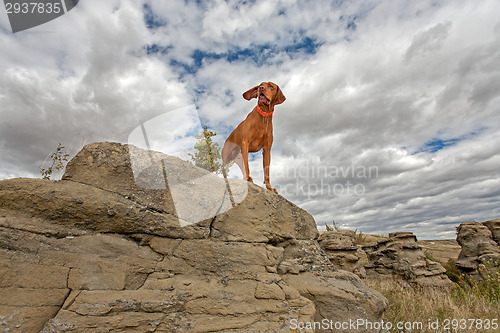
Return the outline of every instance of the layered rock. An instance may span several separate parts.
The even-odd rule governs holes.
[[[317,242],[317,231],[314,220],[309,214],[278,195],[247,182],[235,180],[229,182],[237,206],[232,208],[224,181],[179,159],[121,144],[99,143],[86,146],[70,163],[62,181],[31,179],[15,179],[0,181],[0,329],[12,332],[92,332],[98,331],[145,332],[236,332],[290,332],[290,321],[309,322],[325,319],[333,321],[362,318],[373,322],[379,320],[387,305],[385,297],[366,287],[356,275],[334,269]]]
[[[389,234],[389,237],[376,243],[371,245],[363,246],[363,250],[367,253],[370,264],[365,266],[368,277],[375,278],[390,278],[395,277],[416,285],[424,287],[443,287],[450,286],[452,283],[445,274],[446,270],[437,262],[432,261],[427,258],[421,248],[416,242],[416,236],[409,232],[398,232]]]
[[[457,241],[462,248],[455,266],[469,274],[473,277],[479,280],[484,279],[479,268],[481,264],[485,265],[485,268],[489,270],[500,270],[500,252],[499,241],[500,219],[480,223],[471,221],[462,223],[457,229]]]
[[[327,256],[334,266],[340,269],[346,270],[354,273],[362,278],[366,278],[366,273],[364,265],[368,263],[367,256],[365,252],[357,246],[356,237],[356,233],[351,230],[340,230],[338,231],[328,231],[321,233],[318,239],[318,242],[322,249],[326,252]]]
[[[500,246],[500,219],[494,219],[496,220],[491,220],[483,222],[481,223],[484,225],[489,229],[492,235],[492,239]]]

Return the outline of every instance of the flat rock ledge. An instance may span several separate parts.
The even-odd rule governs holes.
[[[0,331],[12,332],[290,332],[291,323],[312,323],[327,319],[333,323],[359,319],[380,321],[388,302],[381,294],[366,287],[355,274],[334,268],[317,242],[318,234],[314,220],[309,214],[278,195],[244,181],[229,180],[237,205],[233,208],[228,197],[224,180],[177,158],[117,143],[96,143],[85,146],[68,165],[63,180],[15,179],[0,181]],[[338,330],[297,328],[297,332],[325,332]]]

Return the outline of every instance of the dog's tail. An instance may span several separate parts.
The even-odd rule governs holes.
[[[222,172],[224,179],[226,187],[226,191],[230,199],[231,204],[234,209],[235,205],[236,207],[234,199],[229,183],[227,176],[227,165],[225,164],[223,164],[222,168]]]

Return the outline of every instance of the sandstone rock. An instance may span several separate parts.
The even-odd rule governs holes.
[[[483,222],[481,223],[484,225],[488,227],[492,234],[493,239],[500,247],[500,219],[494,219],[496,220],[491,220]]]
[[[317,229],[311,216],[283,198],[253,184],[236,180],[229,180],[233,196],[238,205],[233,209],[227,196],[225,182],[220,178],[185,161],[157,152],[146,151],[136,147],[114,143],[98,143],[85,146],[67,166],[63,179],[88,185],[95,189],[101,189],[109,194],[118,196],[117,200],[123,198],[140,213],[139,219],[153,220],[155,226],[162,226],[162,231],[145,232],[180,238],[208,238],[208,233],[213,232],[213,237],[223,240],[255,242],[281,241],[288,238],[305,239],[317,238]],[[106,214],[112,212],[110,219],[123,219],[124,214],[128,216],[132,214],[118,206],[107,207]],[[133,229],[143,233],[145,229],[138,229],[134,224]]]
[[[39,332],[49,319],[55,317],[71,290],[82,290],[135,288],[143,284],[145,279],[154,269],[160,256],[148,248],[139,248],[135,243],[113,236],[83,232],[79,230],[63,227],[25,216],[21,212],[2,210],[0,214],[0,274],[2,283],[0,285],[0,317],[8,318],[0,328],[16,332]]]
[[[355,273],[362,278],[366,278],[366,272],[362,263],[366,257],[365,252],[358,247],[356,241],[356,232],[349,230],[341,230],[339,231],[328,231],[321,233],[318,239],[319,244],[335,267]]]
[[[182,226],[213,219],[222,204],[225,191],[225,184],[215,175],[178,158],[157,152],[144,150],[134,146],[115,143],[94,143],[86,146],[68,163],[63,179],[88,185],[118,194],[127,198],[148,209],[162,213],[166,213],[166,217],[177,219]]]
[[[463,222],[457,229],[457,241],[462,248],[455,266],[468,273],[475,278],[481,280],[482,277],[478,269],[480,264],[487,264],[492,269],[499,269],[500,265],[500,247],[494,240],[493,235],[491,230],[497,231],[500,224],[500,220],[493,220],[482,223],[472,222]]]
[[[182,227],[177,217],[172,214],[159,212],[119,194],[84,184],[70,181],[53,181],[37,179],[11,179],[0,182],[0,208],[4,208],[22,211],[36,217],[50,220],[56,224],[65,225],[85,230],[91,230],[100,232],[130,234],[134,233],[155,234],[172,237],[203,238],[208,237],[210,221],[204,221],[198,224],[193,224]]]
[[[310,215],[278,195],[243,181],[231,180],[239,204],[232,209],[226,194],[224,181],[175,158],[160,156],[169,172],[177,172],[178,182],[188,186],[191,179],[198,190],[186,191],[192,199],[187,206],[204,202],[210,207],[208,215],[198,212],[180,217],[171,180],[163,183],[153,177],[158,170],[146,162],[138,175],[134,175],[135,170],[128,156],[129,146],[105,143],[86,146],[70,164],[63,181],[20,179],[0,181],[0,329],[11,332],[104,332],[113,331],[136,332],[262,332],[289,332],[291,320],[306,322],[324,319],[341,322],[348,318],[367,318],[377,322],[388,305],[384,297],[363,285],[357,275],[334,268],[316,241],[317,231],[314,221]],[[198,192],[206,186],[214,186],[214,193],[209,189]],[[150,152],[138,151],[139,155],[149,157]],[[213,201],[205,200],[207,196],[217,196]]]
[[[446,270],[438,263],[428,259],[416,242],[416,236],[409,232],[399,232],[389,234],[389,237],[374,244],[365,246],[362,249],[367,253],[370,264],[366,265],[367,276],[373,278],[390,278],[395,277],[423,287],[447,287],[452,285],[452,283],[445,274]]]
[[[248,194],[246,198],[238,205],[234,208],[215,217],[211,226],[211,236],[222,241],[270,242],[277,243],[289,239],[315,239],[319,235],[313,218],[308,214],[304,214],[302,210],[279,195],[276,195],[270,191],[252,184],[248,184]],[[232,189],[238,188],[247,184],[240,181],[235,180]]]
[[[325,255],[316,241],[290,240],[279,245],[284,247],[283,260],[280,265],[292,262],[298,266],[297,271],[300,273],[283,274],[282,278],[290,286],[298,290],[299,294],[313,302],[316,308],[312,318],[316,323],[326,319],[333,322],[343,322],[351,318],[365,318],[373,322],[383,312],[388,304],[382,295],[375,291],[368,292],[358,276],[349,272],[335,269]],[[363,307],[354,306],[360,299]],[[364,330],[354,330],[354,332]]]

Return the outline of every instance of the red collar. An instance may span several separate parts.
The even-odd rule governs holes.
[[[265,117],[270,116],[273,114],[274,110],[270,112],[263,112],[259,105],[257,103],[257,112],[263,116]]]

